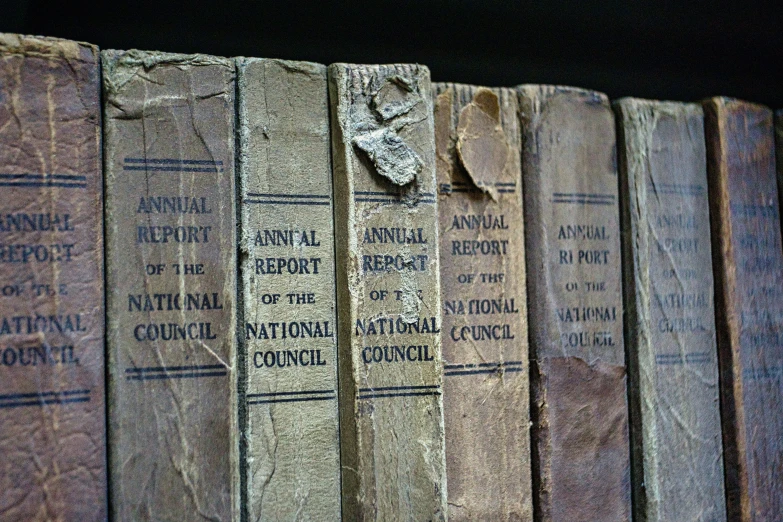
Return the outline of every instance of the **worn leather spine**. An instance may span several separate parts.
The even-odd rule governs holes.
[[[537,520],[631,520],[631,505],[626,370],[622,327],[621,262],[614,117],[605,94],[568,87],[525,85],[518,87],[523,139],[522,164],[531,356],[532,436],[534,499]]]
[[[695,520],[726,521],[724,488],[713,283],[711,256],[703,111],[700,105],[626,98],[615,102],[618,128],[626,315],[626,343],[630,377],[631,427],[635,520],[672,521]]]
[[[102,181],[100,139],[100,83],[97,46],[52,38],[0,34],[0,456],[0,519],[29,521],[58,520],[101,521],[107,517],[105,416]]]
[[[134,51],[103,51],[102,56],[104,96],[108,315],[110,484],[114,520],[230,521],[238,516],[238,484],[236,346],[236,227],[234,160],[235,68],[232,60],[200,55],[187,55]]]
[[[446,514],[446,491],[442,392],[441,327],[434,133],[429,71],[421,65],[361,65],[333,64],[329,69],[334,178],[337,273],[340,416],[343,513],[344,520],[443,520]]]
[[[773,121],[772,111],[765,107],[729,98],[712,98],[704,102],[713,258],[716,293],[716,322],[721,378],[721,413],[723,425],[725,473],[728,518],[732,520],[757,521],[778,519],[783,511],[783,351],[783,258],[775,167]]]
[[[777,182],[779,201],[779,208],[783,207],[783,110],[777,110],[774,115],[775,133],[776,157],[776,164]]]
[[[444,410],[449,520],[533,520],[530,461],[530,417],[527,315],[520,154],[521,143],[516,92],[512,89],[490,89],[466,85],[438,83],[434,87],[436,154],[438,190],[442,311],[443,316]]]
[[[241,219],[240,258],[242,289],[243,394],[241,398],[242,430],[245,449],[241,472],[245,478],[243,507],[248,520],[339,520],[341,516],[338,405],[334,245],[328,96],[326,66],[311,63],[249,58],[237,59],[239,163]]]

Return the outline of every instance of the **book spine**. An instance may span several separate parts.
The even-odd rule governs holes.
[[[241,195],[241,268],[243,332],[244,384],[242,432],[246,447],[243,463],[246,499],[243,504],[248,520],[341,519],[340,486],[334,245],[330,149],[326,67],[318,64],[247,58],[237,60],[239,150],[238,161]]]
[[[457,84],[435,84],[434,88],[442,308],[444,380],[443,391],[449,512],[449,520],[531,520],[533,515],[530,461],[530,419],[528,341],[520,154],[521,145],[516,92],[510,89],[489,89]]]
[[[236,390],[236,230],[234,162],[234,63],[230,60],[200,55],[106,51],[102,55],[105,108],[105,148],[108,317],[110,481],[114,519],[121,520],[164,518],[230,520],[238,514],[238,460]]]
[[[714,98],[704,102],[714,267],[716,291],[716,322],[721,378],[721,413],[723,425],[726,492],[729,520],[773,520],[783,512],[783,491],[780,487],[780,478],[783,474],[783,292],[783,256],[775,168],[772,112],[764,107],[726,98]]]
[[[712,264],[711,259],[703,110],[699,105],[631,99],[623,99],[615,104],[618,120],[626,316],[626,335],[632,407],[631,427],[635,520],[726,520],[725,508]]]
[[[107,515],[105,418],[102,180],[100,141],[100,89],[97,47],[60,39],[0,34],[0,261],[0,452],[3,462],[0,477],[0,520],[104,520]]]
[[[441,329],[434,135],[429,70],[417,65],[361,66],[334,63],[329,69],[334,175],[337,275],[341,456],[344,518],[348,520],[444,520],[446,494],[442,393]]]
[[[630,474],[625,360],[622,326],[623,308],[621,291],[620,240],[614,118],[606,96],[572,87],[519,86],[523,144],[522,159],[531,353],[532,436],[534,499],[537,520],[630,520]]]
[[[783,110],[777,110],[774,115],[775,133],[776,157],[776,162],[777,184],[779,200],[779,208],[783,208]]]

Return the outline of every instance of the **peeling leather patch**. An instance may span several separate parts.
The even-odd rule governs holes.
[[[353,144],[366,153],[378,172],[396,185],[403,186],[413,181],[423,168],[423,161],[394,131],[384,128],[361,134],[353,139]]]
[[[379,115],[383,121],[387,121],[408,112],[421,101],[420,97],[416,94],[416,88],[411,79],[405,78],[399,75],[395,75],[387,78],[383,85],[371,98],[371,107],[375,113]]]
[[[500,121],[500,106],[498,96],[489,89],[483,88],[477,90],[471,103],[465,106],[460,112],[457,128],[457,151],[459,159],[472,182],[481,190],[496,200],[497,192],[492,184],[493,180],[501,179],[506,165],[509,149]]]

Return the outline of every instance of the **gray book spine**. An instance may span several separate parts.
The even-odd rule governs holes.
[[[238,516],[238,463],[236,373],[236,229],[234,155],[234,62],[210,56],[159,53],[106,51],[102,53],[104,80],[108,342],[110,486],[114,520],[202,520],[229,521]]]
[[[329,67],[335,198],[335,231],[337,251],[337,276],[343,514],[346,520],[443,520],[446,513],[446,491],[443,420],[440,298],[434,136],[429,70],[418,65],[361,66],[338,64]]]
[[[240,238],[242,366],[240,408],[243,439],[243,514],[250,520],[339,520],[341,515],[337,377],[336,311],[332,187],[326,66],[311,63],[243,58],[237,60],[241,232]]]
[[[629,362],[635,520],[657,521],[704,520],[717,521],[726,520],[719,399],[717,355],[703,112],[699,105],[623,98],[615,104],[618,120],[626,307],[626,342]]]

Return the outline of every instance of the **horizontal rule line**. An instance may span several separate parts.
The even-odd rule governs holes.
[[[178,167],[174,166],[170,167],[164,166],[151,166],[147,165],[143,166],[132,166],[124,165],[122,170],[129,171],[152,171],[175,172],[197,172],[212,173],[223,172],[223,168],[213,167]]]
[[[168,158],[124,158],[124,163],[141,163],[164,164],[182,164],[205,165],[215,165],[222,166],[224,161],[216,160],[196,160],[190,159]]]
[[[0,395],[0,401],[15,399],[24,399],[38,397],[42,397],[62,395],[63,396],[82,395],[89,394],[91,390],[89,389],[84,389],[82,390],[52,391],[32,393],[24,393],[4,395]]]
[[[334,390],[311,390],[307,391],[280,392],[261,393],[247,394],[246,398],[267,397],[275,396],[294,395],[319,394],[334,394],[337,392]]]
[[[480,190],[480,188],[486,188],[494,186],[499,187],[511,188],[516,187],[516,183],[505,183],[497,182],[499,183],[478,184],[474,184],[462,182],[453,182],[450,184],[455,187],[466,187],[471,188],[475,190]],[[441,184],[444,186],[448,186],[449,184]],[[478,189],[474,187],[480,187]]]
[[[558,198],[587,198],[606,199],[610,199],[614,200],[616,196],[609,194],[583,193],[553,193],[552,196]]]
[[[743,370],[743,379],[752,380],[750,381],[762,380],[775,379],[781,376],[782,370],[780,367],[770,367],[766,368],[762,367],[763,368],[750,368]]]
[[[377,191],[355,191],[353,195],[366,196],[384,196],[393,198],[397,198],[402,197],[400,193],[387,192]],[[425,197],[433,197],[436,195],[434,193],[422,192],[417,194],[418,196]]]
[[[376,202],[387,203],[400,204],[405,203],[401,200],[391,199],[369,198],[360,198],[356,197],[355,201],[360,202]],[[434,203],[434,200],[424,199],[415,201],[415,203]]]
[[[552,202],[555,203],[585,204],[600,205],[614,205],[614,202],[610,201],[596,200],[575,200],[557,199],[553,199]]]
[[[41,180],[50,179],[77,181],[86,181],[87,177],[83,175],[46,174],[32,174],[28,173],[20,174],[4,174],[0,174],[0,179],[37,179]]]
[[[13,408],[31,406],[42,406],[52,404],[60,404],[79,403],[90,402],[90,397],[79,397],[77,398],[62,398],[42,399],[35,401],[0,403],[0,409],[9,408]]]
[[[328,195],[301,194],[283,194],[261,193],[253,193],[249,192],[245,195],[250,197],[271,198],[309,198],[328,199],[331,197]]]
[[[488,363],[468,364],[448,364],[444,365],[444,369],[448,370],[451,369],[463,369],[468,368],[487,367],[510,366],[518,366],[524,363],[521,361],[507,361],[503,362],[492,362]]]
[[[172,379],[191,378],[214,377],[223,376],[227,375],[227,371],[220,372],[183,373],[161,374],[143,374],[126,376],[126,380],[135,380],[139,381],[144,380],[165,380]]]
[[[153,367],[134,367],[125,369],[126,373],[158,372],[175,372],[180,371],[203,370],[208,370],[225,369],[225,365],[215,364],[213,365],[202,365],[180,366],[171,366],[167,367],[163,366]]]
[[[500,367],[493,368],[472,370],[456,370],[444,371],[444,376],[474,375],[475,374],[489,374],[500,373],[502,369],[503,373],[515,373],[524,371],[524,369],[515,367],[510,368]]]
[[[12,182],[0,181],[0,186],[15,187],[47,187],[70,188],[87,188],[86,183],[72,183],[53,181],[31,182]]]
[[[243,203],[247,204],[288,205],[301,205],[324,206],[329,206],[331,203],[328,201],[271,201],[249,200],[243,200]]]
[[[439,389],[441,385],[420,385],[416,386],[403,386],[389,387],[367,388],[359,388],[359,393],[370,392],[387,391],[410,390],[420,390]]]
[[[358,397],[359,400],[365,399],[380,398],[401,397],[412,396],[436,396],[441,395],[441,391],[424,391],[420,392],[409,392],[389,393],[367,394],[360,394]]]
[[[303,402],[323,401],[330,400],[336,400],[336,396],[319,396],[315,397],[304,397],[292,398],[270,399],[251,401],[246,402],[249,405],[267,404],[278,403]]]

